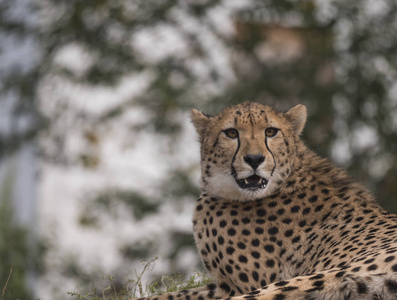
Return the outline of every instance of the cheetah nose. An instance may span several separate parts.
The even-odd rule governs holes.
[[[249,165],[255,170],[256,170],[259,165],[263,162],[264,162],[265,158],[263,155],[259,154],[254,155],[250,154],[244,156],[244,161]]]

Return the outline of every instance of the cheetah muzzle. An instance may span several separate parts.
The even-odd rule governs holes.
[[[195,289],[163,294],[149,300],[350,300],[397,300],[397,216],[382,210],[368,190],[348,176],[346,172],[307,148],[300,136],[306,121],[306,107],[300,104],[284,113],[262,104],[246,102],[232,106],[213,117],[193,109],[190,117],[199,135],[201,146],[201,194],[197,201],[193,216],[193,229],[196,245],[203,264],[214,280],[214,284]]]
[[[267,187],[268,181],[268,180],[255,174],[246,178],[240,179],[235,178],[235,180],[238,185],[241,189],[248,189],[252,191],[254,191],[258,189],[264,189]]]

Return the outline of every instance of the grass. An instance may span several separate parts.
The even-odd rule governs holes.
[[[211,283],[212,279],[203,274],[196,272],[194,274],[187,278],[179,274],[177,274],[170,276],[164,276],[157,280],[145,284],[142,280],[144,274],[152,269],[157,258],[143,263],[143,268],[141,272],[135,271],[135,279],[127,278],[121,286],[115,282],[114,277],[110,275],[105,277],[102,281],[102,287],[100,288],[93,286],[90,291],[86,293],[78,292],[69,292],[68,294],[78,300],[125,300],[140,297],[148,297],[168,292],[173,292],[186,289],[196,288]]]
[[[13,267],[14,266],[11,266],[8,277],[7,278],[6,282],[3,288],[0,300],[3,300],[4,298],[5,292],[7,291],[7,287],[12,273]]]

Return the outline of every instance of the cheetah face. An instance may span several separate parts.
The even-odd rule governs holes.
[[[201,146],[202,189],[212,196],[234,200],[245,201],[263,198],[275,193],[292,171],[293,167],[295,145],[306,119],[306,109],[302,104],[293,108],[286,113],[280,113],[275,111],[270,107],[261,104],[245,102],[245,103],[231,107],[216,116],[211,117],[197,110],[192,110],[192,120],[200,136]]]

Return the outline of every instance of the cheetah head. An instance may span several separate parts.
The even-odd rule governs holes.
[[[276,193],[293,169],[296,145],[306,120],[306,109],[304,105],[297,105],[285,113],[278,112],[268,106],[256,103],[244,102],[243,104],[232,106],[215,116],[209,116],[195,109],[191,110],[191,119],[200,137],[201,147],[202,189],[211,196],[242,201],[254,200],[266,197]]]

